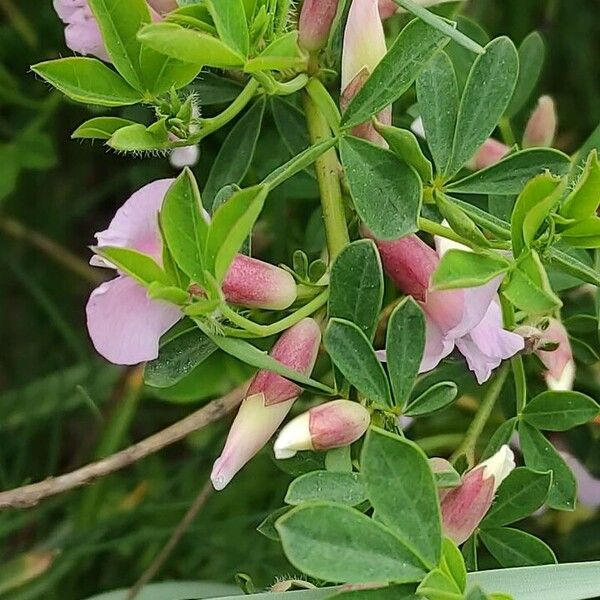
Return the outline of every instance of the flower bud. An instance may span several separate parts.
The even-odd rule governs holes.
[[[338,0],[304,0],[299,19],[299,43],[301,47],[310,52],[316,52],[326,45],[329,37],[332,25],[336,15],[338,4]]]
[[[567,331],[560,321],[551,317],[547,328],[542,332],[540,340],[540,348],[536,353],[547,370],[544,376],[549,389],[557,391],[567,391],[572,389],[575,377],[575,365],[572,350]],[[542,348],[548,348],[550,344],[559,344],[554,350],[540,349]]]
[[[176,148],[172,150],[169,156],[169,161],[172,167],[178,169],[182,169],[185,167],[191,167],[197,164],[200,153],[198,144],[194,144],[194,145]]]
[[[459,486],[444,493],[440,501],[444,534],[458,545],[463,543],[470,537],[491,507],[497,488],[515,467],[514,454],[508,446],[504,444],[497,453],[464,475]]]
[[[147,0],[147,2],[150,6],[154,10],[161,15],[172,11],[178,8],[178,4],[176,0]]]
[[[488,138],[478,150],[472,158],[467,164],[466,167],[472,170],[481,170],[499,162],[510,150],[508,146],[492,138]]]
[[[223,490],[236,474],[268,441],[284,420],[301,390],[299,386],[272,372],[260,371],[251,382],[247,394],[232,425],[221,456],[215,461],[211,475],[211,479],[216,490]],[[310,375],[315,362],[321,338],[320,328],[313,319],[307,318],[283,333],[269,354],[284,365],[305,375]]]
[[[543,96],[539,98],[538,104],[527,123],[524,134],[522,144],[523,148],[538,147],[551,147],[555,137],[557,126],[557,118],[555,104],[553,100],[550,96]]]
[[[367,409],[358,403],[346,400],[335,400],[313,408],[295,418],[282,429],[274,445],[275,458],[284,459],[294,456],[299,450],[315,450],[324,451],[349,445],[364,435],[370,423],[370,415]]]
[[[239,254],[235,258],[228,272],[222,285],[222,290],[228,302],[251,308],[259,308],[275,310],[282,310],[288,308],[296,299],[297,292],[295,281],[291,274],[280,268],[254,258]]]

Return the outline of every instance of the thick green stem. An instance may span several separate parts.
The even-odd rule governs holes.
[[[473,247],[473,243],[459,235],[450,228],[428,219],[421,217],[418,220],[419,229],[432,235],[436,235],[464,245],[466,246]]]
[[[510,362],[513,373],[515,389],[516,407],[516,411],[517,415],[521,413],[526,403],[527,386],[524,366],[522,356],[518,354],[511,358]],[[500,298],[503,316],[504,326],[508,329],[512,330],[516,324],[515,314],[513,305],[500,293]]]
[[[507,377],[509,368],[508,364],[504,364],[499,370],[495,377],[490,384],[474,418],[469,427],[460,446],[456,449],[451,458],[451,462],[456,462],[460,457],[464,455],[468,462],[470,468],[474,466],[475,462],[475,450],[478,439],[482,432],[494,408],[496,401],[499,396]]]
[[[330,260],[332,261],[343,248],[349,243],[349,239],[339,176],[339,164],[335,150],[331,149],[316,160],[315,165],[320,192],[322,208]],[[311,97],[304,93],[304,106],[311,143],[315,144],[333,137],[325,117],[318,109]]]
[[[517,143],[510,121],[507,117],[502,117],[499,123],[499,128],[503,138],[504,143],[509,146],[513,146]]]

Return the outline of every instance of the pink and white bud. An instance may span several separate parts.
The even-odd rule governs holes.
[[[522,142],[523,148],[538,147],[551,147],[555,138],[557,127],[557,117],[555,104],[553,99],[549,96],[543,96],[539,98],[538,104],[527,123]]]
[[[176,0],[147,0],[147,2],[151,8],[155,10],[158,13],[162,15],[177,9],[178,8],[178,4]]]
[[[295,455],[298,451],[309,450],[324,451],[350,445],[364,435],[370,424],[370,415],[368,410],[358,403],[346,400],[335,400],[313,408],[295,418],[282,429],[274,445],[274,451],[276,459],[287,459]]]
[[[551,351],[541,350],[537,350],[537,355],[545,366],[547,370],[544,376],[549,389],[557,391],[567,391],[572,389],[575,377],[575,373],[576,369],[571,346],[568,334],[563,324],[556,319],[550,318],[548,327],[542,333],[540,340],[540,345],[551,344],[558,344],[557,348]]]
[[[297,290],[295,281],[291,274],[283,269],[257,259],[240,254],[235,257],[222,285],[222,290],[227,301],[231,303],[251,308],[260,308],[274,310],[283,310],[287,308],[296,300]]]
[[[510,148],[506,145],[493,138],[488,138],[475,154],[471,160],[467,163],[466,167],[472,170],[480,170],[486,168],[495,164],[504,158],[509,152]]]
[[[196,165],[199,159],[200,154],[199,145],[195,144],[194,145],[176,148],[172,150],[169,156],[169,161],[172,167],[176,169],[182,169],[186,167],[192,167]]]
[[[342,56],[341,91],[340,103],[343,112],[360,90],[373,71],[387,52],[384,30],[379,14],[377,0],[353,0],[348,16],[344,37]],[[352,130],[353,134],[383,146],[387,145],[384,140],[375,130],[370,122],[356,127]],[[391,124],[391,106],[382,111],[377,117],[379,121],[385,124]]]
[[[514,454],[508,446],[504,444],[497,453],[464,475],[459,486],[444,493],[440,501],[444,534],[458,545],[463,543],[470,537],[491,507],[496,492],[499,486],[515,467]]]
[[[284,420],[296,399],[301,393],[300,387],[271,372],[260,371],[253,380],[230,430],[221,456],[215,461],[211,475],[211,479],[216,490],[223,490],[242,467],[261,450]],[[271,352],[271,356],[286,366],[303,374],[310,375],[315,362],[321,337],[320,329],[313,319],[307,318],[285,332],[276,343]]]
[[[338,4],[338,0],[304,0],[300,14],[298,27],[299,31],[299,43],[301,47],[309,52],[317,52],[327,44],[333,23],[337,12]]]

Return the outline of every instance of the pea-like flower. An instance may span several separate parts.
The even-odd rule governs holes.
[[[211,477],[215,489],[222,491],[250,459],[254,457],[273,435],[286,417],[302,390],[298,385],[270,371],[259,371],[250,384],[246,396],[232,425],[222,453],[214,464]],[[312,318],[306,318],[283,333],[272,349],[270,355],[279,362],[293,370],[306,375],[310,375],[315,363],[321,339],[321,333],[318,324]]]
[[[300,14],[298,27],[299,31],[299,43],[301,47],[310,52],[316,52],[326,45],[330,34],[332,25],[336,15],[338,7],[338,0],[304,0]]]
[[[110,362],[131,365],[157,358],[160,337],[183,316],[179,307],[164,301],[149,298],[144,287],[127,275],[118,273],[116,278],[103,283],[92,292],[86,307],[88,331],[96,350]],[[98,246],[122,247],[136,250],[151,257],[158,263],[162,264],[162,244],[158,224],[158,216],[164,197],[174,179],[165,179],[152,182],[134,193],[117,212],[107,230],[95,234]],[[251,257],[237,255],[222,285],[222,289],[226,300],[232,303],[254,308],[281,310],[291,305],[296,297],[296,285],[291,275],[282,269]],[[95,255],[90,262],[95,266],[114,268],[109,262]]]
[[[553,99],[549,96],[543,96],[538,99],[538,104],[528,120],[523,137],[523,148],[536,147],[551,147],[555,138],[557,127],[557,118],[556,107]]]

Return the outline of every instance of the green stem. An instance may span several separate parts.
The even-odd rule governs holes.
[[[349,242],[349,237],[345,215],[344,206],[339,175],[339,165],[336,152],[333,148],[315,160],[315,166],[319,187],[330,261],[334,259],[337,255]],[[311,143],[315,144],[332,137],[331,131],[324,115],[320,112],[312,99],[308,94],[304,94],[304,106]]]
[[[421,217],[418,220],[419,229],[432,235],[437,235],[464,245],[466,246],[473,247],[473,243],[459,235],[453,230],[434,221]]]
[[[502,117],[499,123],[499,127],[504,143],[509,146],[513,146],[517,143],[510,121],[508,117]]]
[[[522,355],[515,355],[510,360],[511,367],[513,371],[515,389],[516,407],[516,413],[520,414],[526,404],[527,384]],[[507,329],[512,330],[516,324],[516,319],[513,305],[500,293],[500,300],[502,309],[504,325]]]
[[[228,337],[246,338],[267,337],[281,332],[291,327],[306,317],[310,316],[320,308],[326,304],[329,296],[328,288],[312,300],[287,317],[269,325],[260,325],[242,316],[227,305],[223,305],[221,309],[222,314],[230,321],[242,329],[237,329],[226,327],[222,328]]]
[[[339,132],[339,128],[341,119],[341,115],[337,105],[321,81],[315,77],[312,77],[306,86],[306,90],[319,110],[324,116],[331,130],[337,135]]]
[[[476,414],[463,439],[463,441],[453,454],[451,458],[451,462],[456,462],[463,454],[467,459],[470,468],[474,466],[475,462],[475,450],[477,441],[483,430],[492,412],[507,377],[509,368],[508,364],[504,364],[499,370],[495,377],[490,384]]]

